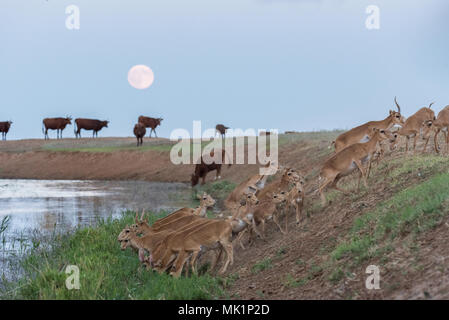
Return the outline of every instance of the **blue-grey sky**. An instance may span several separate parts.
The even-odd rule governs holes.
[[[164,118],[158,135],[168,137],[174,128],[192,129],[192,120],[202,120],[204,128],[223,123],[232,127],[307,131],[324,129],[349,128],[370,120],[383,119],[394,105],[393,98],[397,95],[405,116],[435,100],[434,109],[438,111],[449,103],[449,2],[445,0],[205,0],[125,0],[2,0],[0,14],[0,121],[12,119],[14,123],[9,134],[9,139],[42,138],[41,125],[43,117],[65,116],[97,118],[110,120],[110,127],[99,134],[103,136],[131,136],[133,125],[140,114]],[[127,83],[127,71],[135,64],[145,64],[154,71],[155,81],[147,90],[137,90]],[[80,8],[80,30],[67,30],[65,8],[72,3]],[[377,5],[380,9],[380,30],[368,30],[365,26],[367,5]],[[73,128],[69,126],[64,135],[73,137]]]

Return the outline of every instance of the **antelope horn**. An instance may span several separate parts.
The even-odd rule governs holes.
[[[428,108],[432,108],[430,107],[436,102],[431,102],[433,103],[430,103]]]
[[[138,213],[136,209],[136,211],[135,222],[138,223],[139,222],[138,217]]]
[[[144,209],[142,209],[142,212],[140,220],[143,221],[145,213]]]
[[[394,100],[396,105],[398,109],[399,114],[401,112],[400,107],[397,101],[396,97],[396,95]]]

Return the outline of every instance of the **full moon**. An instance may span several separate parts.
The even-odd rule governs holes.
[[[128,81],[131,86],[137,89],[145,89],[151,86],[154,80],[154,73],[149,67],[145,65],[135,65],[129,70],[128,75]]]

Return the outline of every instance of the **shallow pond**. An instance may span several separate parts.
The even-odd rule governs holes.
[[[0,245],[2,253],[0,257],[0,267],[6,267],[2,262],[11,254],[24,251],[28,245],[27,240],[31,232],[37,232],[45,234],[68,231],[77,226],[85,226],[94,224],[100,218],[117,217],[124,211],[128,209],[141,211],[142,209],[155,211],[166,210],[172,210],[182,207],[191,205],[191,190],[187,184],[134,181],[98,181],[22,180],[0,180]],[[7,215],[9,219],[7,229],[1,232],[1,223]]]

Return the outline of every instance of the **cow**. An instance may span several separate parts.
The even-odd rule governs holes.
[[[93,134],[92,139],[96,136],[98,137],[98,131],[99,131],[104,127],[108,128],[108,125],[109,121],[103,121],[94,119],[90,119],[79,118],[75,119],[75,123],[74,130],[76,138],[81,138],[81,129],[88,130],[92,130]]]
[[[200,178],[202,178],[201,184],[204,185],[206,177],[208,172],[216,170],[216,175],[215,180],[221,178],[220,173],[221,175],[221,167],[225,160],[225,152],[222,148],[221,153],[221,161],[217,162],[213,161],[215,153],[213,149],[210,153],[210,159],[206,159],[207,163],[206,162],[203,155],[200,160],[200,163],[195,164],[195,169],[194,174],[191,175],[191,181],[192,187],[198,184]],[[230,167],[231,163],[227,166]]]
[[[7,121],[3,122],[0,122],[0,131],[2,134],[2,140],[6,140],[6,136],[9,130],[12,123],[12,121]]]
[[[216,133],[217,133],[223,137],[221,138],[224,138],[226,133],[227,129],[229,129],[229,127],[227,127],[222,124],[217,124],[215,128],[216,128]]]
[[[72,118],[71,117],[67,117],[65,118],[45,118],[43,121],[43,125],[42,130],[46,139],[49,139],[48,134],[48,129],[57,130],[57,138],[61,138],[62,140],[62,132],[68,124],[72,124],[71,122]],[[45,126],[45,131],[44,129]]]
[[[134,127],[134,128],[133,132],[137,139],[137,146],[138,146],[143,144],[143,137],[144,137],[146,133],[146,129],[145,125],[139,122]]]
[[[151,128],[149,136],[151,139],[151,134],[154,130],[155,136],[157,139],[157,135],[155,130],[157,126],[161,124],[162,118],[154,118],[143,116],[139,116],[138,121],[138,123],[142,123],[146,128]]]

